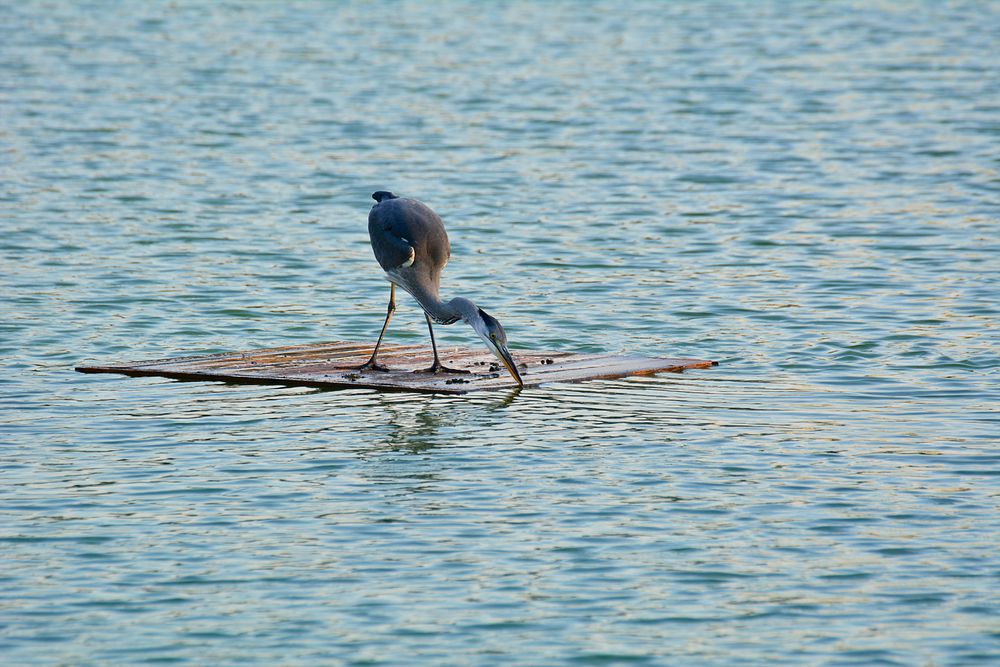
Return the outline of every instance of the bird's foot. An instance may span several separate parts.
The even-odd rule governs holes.
[[[374,359],[370,359],[369,361],[364,364],[353,369],[357,371],[367,371],[369,370],[383,372],[387,372],[390,370],[389,368],[377,363]]]
[[[436,361],[431,367],[414,371],[416,373],[429,373],[433,374],[444,373],[468,374],[472,371],[448,367]]]

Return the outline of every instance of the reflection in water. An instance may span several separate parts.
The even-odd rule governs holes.
[[[395,449],[404,450],[413,453],[420,453],[443,444],[447,444],[447,440],[442,440],[442,427],[447,427],[447,405],[440,405],[435,409],[433,397],[420,397],[424,400],[416,401],[408,396],[407,400],[382,403],[384,417],[388,432],[386,443]]]

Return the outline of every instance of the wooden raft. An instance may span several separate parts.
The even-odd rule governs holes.
[[[518,386],[487,349],[478,350],[455,347],[440,347],[439,353],[443,363],[450,367],[470,371],[466,373],[432,373],[414,372],[429,367],[432,361],[431,349],[422,346],[382,344],[378,361],[392,370],[387,372],[354,370],[368,359],[373,348],[370,343],[329,342],[238,352],[99,365],[80,365],[75,370],[85,373],[114,373],[132,376],[156,376],[174,379],[337,388],[367,388],[380,390],[462,394],[474,391],[508,389]],[[553,382],[570,382],[709,367],[714,363],[707,360],[514,350],[513,354],[526,387]]]

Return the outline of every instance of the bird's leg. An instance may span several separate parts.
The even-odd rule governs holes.
[[[431,340],[434,358],[432,366],[426,369],[415,371],[426,373],[469,373],[470,371],[462,369],[457,369],[444,366],[439,359],[430,316],[425,313]]]
[[[390,282],[390,297],[387,309],[387,314],[378,339],[371,357],[366,363],[356,368],[356,370],[365,370],[388,371],[388,368],[377,363],[377,354],[383,338],[395,309],[395,283]]]

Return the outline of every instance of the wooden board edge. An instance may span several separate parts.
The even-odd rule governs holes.
[[[187,382],[216,382],[245,385],[300,386],[331,390],[350,389],[363,389],[379,391],[455,394],[465,394],[480,389],[473,387],[430,387],[374,384],[361,382],[313,380],[294,378],[274,378],[263,376],[193,373],[178,371],[160,371],[137,368],[104,367],[92,366],[78,366],[74,370],[87,374],[117,374],[132,377],[155,377]]]

